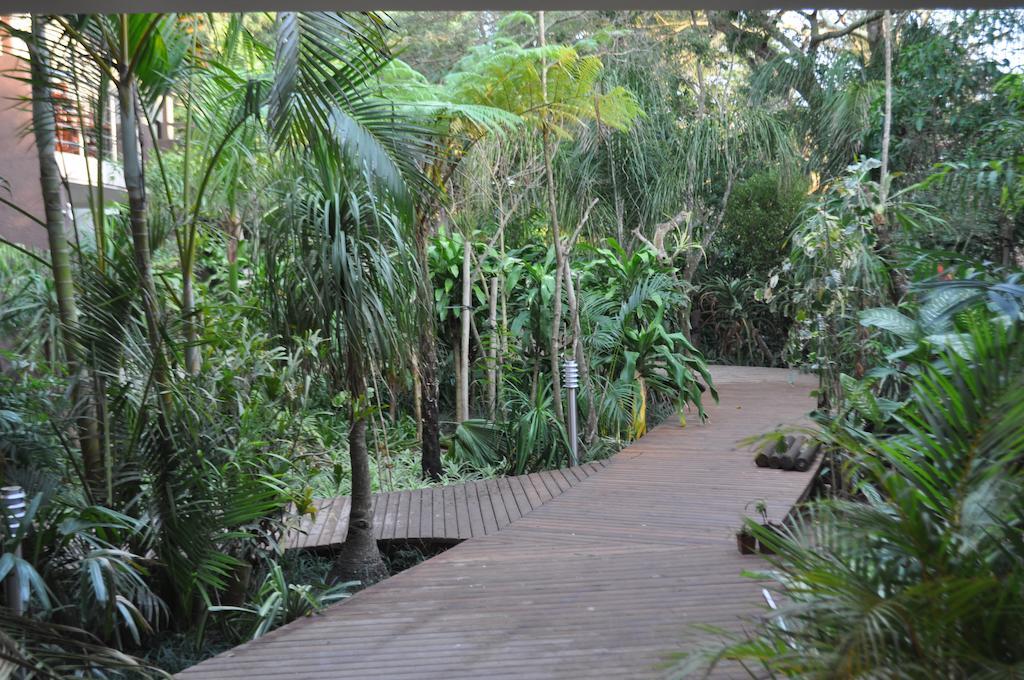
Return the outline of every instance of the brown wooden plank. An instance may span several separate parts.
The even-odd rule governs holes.
[[[423,492],[422,488],[415,488],[409,494],[409,519],[403,534],[398,538],[407,539],[416,539],[420,538],[420,516],[423,511]]]
[[[537,473],[529,473],[525,478],[530,481],[541,500],[541,503],[545,503],[552,499],[554,496],[541,476]]]
[[[527,500],[531,509],[539,508],[542,504],[541,499],[529,478],[526,476],[514,476],[509,481],[518,484]]]
[[[410,527],[415,526],[417,533],[419,528],[419,501],[416,490],[403,491],[395,538],[401,540],[410,538]]]
[[[485,486],[490,497],[492,508],[494,512],[498,528],[503,528],[511,523],[511,519],[498,483],[497,479],[489,479],[485,481]]]
[[[462,539],[466,539],[473,536],[473,529],[471,519],[471,510],[467,501],[466,488],[466,484],[459,484],[452,487],[455,502],[458,531],[458,538]]]
[[[495,533],[499,527],[490,497],[490,492],[485,482],[480,481],[472,483],[477,496],[477,500],[483,522],[485,535]]]
[[[432,499],[433,517],[431,533],[431,537],[442,538],[446,537],[444,494],[444,487],[434,487],[431,491]]]
[[[433,511],[434,489],[423,489],[420,493],[421,504],[420,519],[420,523],[418,537],[425,539],[434,538],[433,523]]]
[[[384,517],[382,533],[382,539],[389,540],[394,538],[400,496],[400,492],[391,492],[387,494],[388,496],[388,501]]]
[[[344,497],[335,502],[335,523],[332,528],[332,532],[323,545],[333,545],[342,543],[346,539],[347,535],[351,505],[351,501],[350,497]]]
[[[459,538],[459,530],[454,493],[454,489],[450,486],[446,486],[442,488],[443,496],[444,520],[445,529],[444,534],[444,538],[455,539]]]
[[[525,497],[519,498],[522,494],[522,487],[516,487],[512,483],[510,477],[498,477],[498,489],[502,495],[502,500],[505,504],[505,509],[509,514],[509,519],[513,521],[517,520],[529,511],[529,503],[527,503]],[[518,497],[516,494],[518,488]]]
[[[382,536],[384,513],[387,501],[387,494],[378,494],[373,495],[372,509],[373,523],[373,534],[376,539],[380,540]]]
[[[562,485],[564,490],[571,488],[577,484],[579,480],[567,469],[563,469],[565,468],[552,471],[552,476],[555,477],[559,484]]]
[[[538,476],[548,490],[552,497],[556,497],[569,488],[563,484],[565,483],[560,484],[552,474],[551,471],[539,471]]]
[[[303,528],[307,535],[302,539],[301,544],[304,547],[313,546],[317,545],[323,531],[324,525],[328,520],[330,516],[330,508],[335,499],[325,499],[322,501],[317,501],[317,512],[313,518],[308,518],[304,524]]]
[[[487,531],[484,521],[477,489],[478,482],[469,482],[464,485],[464,489],[466,497],[470,523],[470,537],[478,537],[486,535]]]

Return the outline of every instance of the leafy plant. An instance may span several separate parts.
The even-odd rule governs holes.
[[[338,583],[333,585],[297,584],[288,582],[280,565],[274,563],[254,597],[254,601],[245,607],[223,606],[210,606],[211,613],[230,613],[230,626],[240,633],[241,638],[255,639],[280,626],[302,617],[311,615],[349,596],[350,590],[357,582]]]

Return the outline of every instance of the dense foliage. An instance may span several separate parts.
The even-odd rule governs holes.
[[[46,211],[32,217],[48,235],[48,253],[5,242],[0,258],[0,482],[25,488],[31,501],[20,532],[1,535],[0,579],[17,572],[23,588],[0,616],[2,658],[31,675],[149,673],[146,662],[172,669],[319,609],[388,574],[371,530],[371,493],[568,464],[571,436],[560,363],[578,362],[581,458],[596,459],[641,436],[659,419],[701,420],[716,391],[705,362],[798,367],[819,373],[819,435],[830,446],[826,497],[789,528],[754,528],[776,551],[775,572],[789,604],[718,656],[756,662],[785,675],[951,677],[1019,672],[1021,355],[1024,81],[1018,73],[1019,12],[829,12],[346,13],[73,15],[12,18],[1,30],[21,45]],[[348,541],[328,565],[284,554],[282,538],[322,497],[352,496]],[[116,201],[99,187],[65,219],[62,180],[53,153],[74,138],[125,176]],[[167,100],[174,106],[174,140],[157,114]]]

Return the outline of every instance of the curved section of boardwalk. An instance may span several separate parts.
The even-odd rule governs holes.
[[[374,532],[377,540],[463,540],[495,533],[578,484],[606,466],[606,461],[596,461],[579,466],[531,474],[468,482],[459,484],[375,494],[373,498]],[[320,548],[340,545],[346,539],[350,506],[349,496],[316,501],[317,511],[314,518],[306,517],[296,531],[286,536],[284,543],[287,548]]]
[[[722,403],[710,406],[711,423],[683,428],[669,421],[611,459],[605,468],[494,534],[468,540],[440,555],[360,593],[317,616],[301,620],[189,669],[182,678],[293,678],[625,678],[662,677],[667,673],[659,666],[665,654],[694,647],[700,634],[694,625],[707,624],[735,628],[761,605],[760,586],[740,574],[761,564],[756,557],[738,555],[734,535],[743,515],[754,514],[754,502],[763,498],[771,519],[781,519],[805,492],[813,474],[755,467],[751,452],[737,442],[782,424],[800,422],[815,404],[809,393],[817,381],[785,370],[717,368],[713,372]]]

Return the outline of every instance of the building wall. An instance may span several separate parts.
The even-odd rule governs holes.
[[[0,55],[0,176],[9,186],[1,189],[4,198],[42,220],[44,216],[38,160],[31,131],[31,111],[27,98],[30,93],[29,85],[12,77],[22,66],[19,59],[11,53],[6,37]],[[47,238],[45,229],[28,218],[5,205],[0,205],[0,236],[15,243],[37,249],[47,249]]]
[[[41,220],[45,218],[37,154],[31,129],[30,85],[19,80],[25,76],[27,51],[25,44],[0,32],[0,177],[9,185],[9,191],[2,188],[4,198]],[[69,236],[74,233],[85,244],[91,233],[91,201],[99,198],[96,186],[101,180],[104,187],[103,197],[108,206],[113,202],[125,202],[127,198],[122,170],[117,158],[115,99],[112,94],[107,120],[112,147],[102,167],[102,179],[98,161],[79,131],[78,123],[64,129],[68,137],[61,137],[61,124],[58,118],[58,146],[55,156],[59,171],[65,181],[64,203],[65,229]],[[0,205],[0,237],[27,247],[45,250],[48,246],[45,228],[7,205]],[[160,130],[155,141],[165,148],[174,141],[174,98],[167,95],[151,113]],[[24,31],[30,27],[29,14],[4,17]],[[143,147],[152,147],[154,142],[144,128],[141,134]]]

